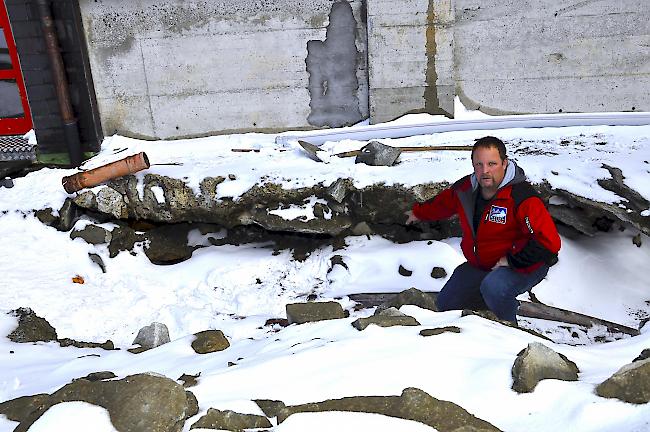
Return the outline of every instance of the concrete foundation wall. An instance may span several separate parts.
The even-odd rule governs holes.
[[[454,14],[452,0],[406,0],[398,2],[387,0],[368,0],[368,20],[369,90],[371,122],[375,123],[393,119],[406,113],[421,112],[452,115],[454,94],[453,43],[453,18]]]
[[[350,125],[368,117],[365,11],[361,1],[337,2],[326,0],[240,1],[218,0],[199,1],[165,0],[80,0],[81,9],[103,128],[107,135],[115,133],[148,138],[170,138],[236,131],[264,131]],[[308,52],[312,44],[318,53]],[[314,58],[308,70],[310,54]],[[347,34],[339,38],[343,28]]]
[[[370,99],[371,121],[378,122],[397,117],[407,112],[453,113],[452,97],[457,94],[466,107],[492,114],[623,111],[650,111],[650,3],[645,0],[590,0],[580,1],[542,0],[407,0],[400,2],[385,0],[368,0]]]
[[[644,0],[590,1],[573,1],[456,0],[455,39],[456,80],[459,94],[463,96],[465,104],[493,114],[512,113],[650,110],[650,3]]]
[[[344,126],[369,117],[372,123],[389,120],[411,112],[453,115],[453,97],[459,95],[466,106],[493,114],[638,110],[650,112],[650,3],[645,0],[592,1],[528,0],[293,0],[241,1],[212,0],[79,0],[104,132],[151,138],[172,138],[238,131],[268,131]]]

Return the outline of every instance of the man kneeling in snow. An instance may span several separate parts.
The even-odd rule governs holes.
[[[457,309],[490,310],[500,319],[515,322],[518,305],[517,296],[531,289],[545,277],[550,267],[557,262],[557,254],[560,248],[560,239],[553,221],[539,196],[525,178],[524,171],[513,162],[508,160],[504,143],[496,137],[487,136],[479,139],[474,144],[471,157],[474,173],[464,177],[429,201],[414,204],[412,210],[407,212],[407,223],[445,219],[458,214],[463,234],[461,246],[466,262],[457,267],[437,297],[437,306],[440,311]]]

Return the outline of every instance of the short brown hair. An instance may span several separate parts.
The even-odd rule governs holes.
[[[493,136],[486,136],[476,140],[474,144],[472,149],[471,156],[472,162],[475,150],[479,148],[495,148],[499,151],[500,158],[502,161],[508,158],[507,157],[506,150],[504,142],[497,138]]]

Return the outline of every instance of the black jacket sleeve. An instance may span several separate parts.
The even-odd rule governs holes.
[[[507,259],[510,266],[514,268],[525,268],[537,263],[542,262],[550,266],[555,265],[558,261],[557,253],[556,255],[547,249],[535,239],[530,239],[526,245],[517,253],[513,255],[508,253]]]

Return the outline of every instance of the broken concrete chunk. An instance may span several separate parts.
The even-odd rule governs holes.
[[[101,244],[110,243],[112,236],[111,232],[101,227],[91,224],[86,226],[80,230],[73,230],[70,234],[70,238],[74,240],[76,238],[81,238],[88,243],[94,245]]]
[[[113,229],[111,233],[112,237],[109,247],[109,257],[114,258],[121,251],[132,251],[136,243],[144,241],[145,239],[144,235],[138,233],[133,229],[127,226],[121,226]]]
[[[289,324],[302,324],[310,322],[315,322],[325,320],[346,318],[346,315],[340,304],[336,302],[308,302],[306,303],[295,303],[286,305],[286,313]]]
[[[43,209],[35,211],[35,215],[39,221],[45,225],[50,226],[54,226],[59,221],[58,217],[53,214],[53,209],[48,207],[48,208]]]
[[[199,354],[204,354],[226,350],[230,345],[227,339],[221,330],[206,330],[195,334],[195,339],[191,345],[194,351]]]
[[[355,163],[364,163],[373,166],[392,166],[395,162],[401,153],[401,149],[386,145],[377,141],[371,141],[359,150],[362,152],[355,158]]]
[[[74,225],[79,219],[81,215],[81,211],[73,201],[71,198],[67,198],[59,211],[59,221],[56,226],[57,230],[62,231],[67,231],[71,230]]]
[[[127,204],[125,201],[125,197],[117,191],[109,187],[103,187],[98,191],[96,196],[97,204],[97,208],[99,212],[112,215],[115,219],[124,219],[128,218],[128,209]]]
[[[544,379],[555,379],[567,381],[577,381],[579,370],[575,364],[564,356],[555,352],[541,343],[535,342],[528,345],[528,347],[520,352],[515,361],[512,370],[513,383],[512,389],[519,393],[527,393],[532,392],[538,383]]]
[[[347,193],[350,181],[346,179],[341,179],[339,178],[332,184],[328,187],[326,191],[328,196],[338,203],[342,203],[344,200]]]
[[[619,399],[625,402],[636,404],[645,404],[650,402],[650,357],[624,366],[615,373],[609,378],[596,387],[596,394],[602,397]]]
[[[153,322],[153,323],[140,329],[136,337],[133,342],[133,344],[138,344],[147,349],[154,348],[169,342],[170,340],[168,329],[166,325],[158,322]]]

